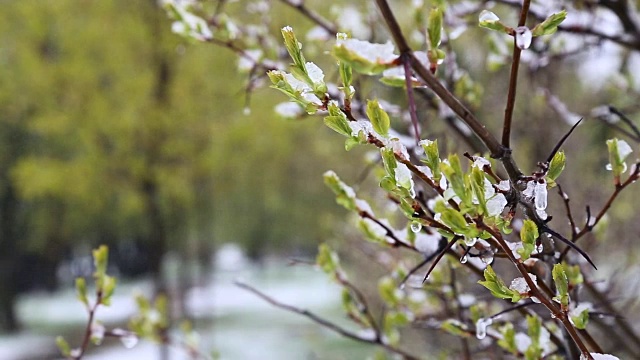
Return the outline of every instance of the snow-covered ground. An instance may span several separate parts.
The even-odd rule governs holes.
[[[324,357],[331,353],[331,358],[351,358],[346,352],[342,353],[338,349],[354,350],[364,354],[357,344],[352,343],[322,329],[305,318],[277,309],[250,293],[235,286],[232,281],[240,280],[257,288],[282,302],[307,309],[339,322],[344,322],[340,314],[339,293],[337,286],[321,273],[312,267],[303,265],[286,266],[286,260],[271,262],[261,268],[246,263],[241,257],[228,264],[242,263],[242,266],[225,266],[224,261],[217,261],[221,266],[206,285],[188,290],[186,297],[186,310],[194,316],[197,330],[201,338],[201,348],[206,354],[217,353],[220,359],[293,359]],[[59,334],[79,333],[86,322],[86,313],[80,302],[75,298],[74,290],[70,289],[54,294],[31,294],[21,299],[18,308],[20,318],[26,326],[25,332],[17,335],[0,337],[0,360],[56,359],[55,336]],[[118,285],[111,307],[102,307],[97,314],[97,318],[109,326],[125,326],[127,319],[136,312],[134,293],[149,294],[150,283],[141,281]],[[86,358],[92,360],[123,359],[159,359],[159,350],[156,345],[143,341],[130,350],[118,343],[111,341],[99,347],[91,347]],[[189,359],[180,349],[170,349],[170,360]],[[67,338],[72,346],[78,345],[80,339]]]

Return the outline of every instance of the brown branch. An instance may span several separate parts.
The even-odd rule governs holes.
[[[334,37],[338,31],[334,24],[333,24],[315,12],[305,6],[303,1],[279,0],[283,3],[295,9],[300,13],[316,24],[324,29]]]
[[[502,145],[508,149],[510,146],[510,137],[513,113],[516,96],[517,80],[521,54],[522,50],[517,46],[516,35],[514,33],[514,43],[512,61],[510,73],[509,87],[504,119],[502,141]],[[530,4],[530,0],[524,0],[523,3],[519,20],[518,26],[524,26],[527,18]]]
[[[93,324],[93,321],[97,308],[102,304],[103,294],[101,290],[97,290],[95,303],[91,307],[87,306],[89,317],[85,328],[84,337],[81,345],[79,349],[79,353],[75,355],[71,355],[71,359],[77,360],[81,359],[84,355],[88,347],[91,338],[92,332],[91,328]]]
[[[612,205],[614,201],[624,189],[636,181],[637,181],[640,175],[640,162],[637,162],[635,167],[635,171],[631,174],[629,176],[625,182],[621,183],[616,186],[614,191],[598,214],[596,216],[593,222],[588,218],[583,228],[573,237],[572,241],[575,243],[581,238],[592,230],[601,220],[607,212]],[[570,249],[570,247],[566,247],[563,251],[560,256],[559,261],[562,261]]]
[[[457,305],[455,311],[456,309],[456,314],[458,319],[461,323],[464,321],[462,308],[459,303],[457,287],[456,284],[457,284],[455,270],[451,264],[449,269],[450,277],[450,286],[452,290],[452,295],[456,300]],[[470,360],[472,359],[469,346],[469,343],[467,339],[461,336],[460,340],[463,351],[463,360]]]
[[[560,184],[556,183],[558,188],[558,192],[563,201],[565,208],[567,216],[571,229],[572,237],[572,241],[575,241],[575,237],[577,233],[576,229],[576,225],[573,217],[569,202],[570,202],[570,198],[568,196],[563,190]]]
[[[252,293],[268,303],[276,307],[305,317],[322,326],[347,338],[360,342],[379,346],[390,352],[397,354],[408,360],[418,360],[418,357],[408,353],[403,350],[386,343],[380,339],[373,338],[369,338],[357,334],[343,328],[305,309],[300,308],[280,302],[251,286],[245,283],[235,281],[234,284],[239,287]]]
[[[410,60],[407,56],[407,54],[403,54],[400,58],[404,69],[405,75],[405,83],[407,94],[410,117],[414,128],[416,143],[417,145],[420,141],[420,132],[418,122],[417,113],[412,81],[412,76],[410,66]]]
[[[560,321],[573,340],[573,341],[578,347],[583,355],[592,360],[592,356],[573,325],[570,321],[567,313],[558,308],[539,288],[530,277],[528,271],[520,259],[516,259],[506,242],[500,233],[483,223],[483,222],[477,218],[476,223],[478,227],[487,231],[493,236],[523,277],[530,289],[530,294],[535,297],[549,310],[553,317]]]
[[[522,177],[522,173],[512,157],[510,149],[504,147],[486,128],[475,116],[472,112],[465,107],[456,96],[451,93],[414,55],[405,38],[386,0],[376,0],[384,19],[401,54],[409,53],[412,67],[415,72],[447,106],[460,117],[482,141],[490,152],[491,157],[498,159],[502,162],[510,178],[514,183]]]

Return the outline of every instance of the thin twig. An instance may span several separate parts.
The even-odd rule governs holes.
[[[568,196],[563,190],[560,184],[556,183],[557,185],[559,194],[563,201],[565,208],[567,216],[571,229],[572,237],[571,241],[575,241],[575,237],[577,233],[576,228],[575,222],[572,214],[569,202],[570,202],[570,198]]]
[[[598,214],[596,216],[594,220],[587,219],[585,226],[573,237],[572,242],[575,243],[581,238],[588,233],[600,222],[607,212],[612,205],[614,201],[625,188],[636,181],[637,181],[640,175],[640,162],[635,164],[635,171],[629,175],[628,179],[624,182],[616,186],[614,191]],[[562,261],[570,249],[569,247],[564,249],[559,258],[559,261]]]
[[[410,66],[410,60],[406,54],[402,54],[400,58],[404,68],[405,76],[405,82],[407,94],[410,115],[414,130],[417,145],[420,141],[420,132],[418,122],[416,106],[413,89],[411,69]]]
[[[517,34],[514,34],[514,43],[510,76],[508,93],[504,119],[502,139],[502,145],[507,148],[510,148],[510,137],[513,113],[516,95],[518,72],[520,62],[520,58],[522,50],[517,44],[516,38]],[[525,25],[530,4],[530,0],[524,0],[521,10],[518,26],[523,26]]]
[[[316,24],[324,29],[334,37],[338,31],[334,24],[324,18],[317,13],[313,11],[305,6],[303,1],[279,0],[283,3],[295,9],[300,13]]]
[[[280,302],[251,286],[243,282],[235,281],[234,284],[239,287],[252,293],[268,303],[276,307],[305,317],[322,326],[347,338],[360,342],[377,345],[388,351],[399,355],[408,360],[418,360],[418,357],[408,353],[403,350],[386,343],[379,339],[362,336],[345,329],[340,326],[329,321],[305,309],[300,308]]]
[[[548,163],[550,163],[557,152],[559,150],[566,140],[572,133],[575,129],[581,122],[584,119],[582,118],[576,122],[564,136],[560,139],[551,152],[546,161]]]
[[[570,321],[567,314],[559,308],[541,291],[536,283],[534,283],[530,276],[528,271],[520,259],[516,259],[506,242],[500,233],[483,223],[479,218],[475,221],[479,228],[484,230],[491,234],[521,274],[530,289],[530,294],[535,297],[551,312],[552,316],[560,321],[582,353],[588,359],[593,360],[592,356],[573,325]]]
[[[623,113],[619,110],[613,106],[609,106],[609,108],[610,112],[616,115],[632,129],[635,135],[635,137],[636,141],[640,141],[640,129],[635,125],[631,119],[630,119]]]

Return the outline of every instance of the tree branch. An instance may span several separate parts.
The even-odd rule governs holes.
[[[408,360],[419,360],[418,357],[408,353],[403,350],[386,343],[381,339],[371,338],[356,334],[337,325],[305,309],[286,304],[280,302],[251,286],[243,282],[235,281],[234,284],[239,287],[252,293],[268,303],[276,307],[305,317],[322,326],[347,338],[360,342],[376,345],[381,347],[388,351],[399,355]]]
[[[520,58],[522,50],[517,46],[516,35],[514,33],[514,43],[512,61],[510,74],[509,87],[504,119],[502,141],[502,145],[507,148],[510,148],[510,138],[512,119],[516,95],[518,72],[520,62]],[[522,7],[518,26],[524,26],[525,24],[530,4],[530,0],[524,0]]]

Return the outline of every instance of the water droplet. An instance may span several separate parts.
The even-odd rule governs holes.
[[[418,222],[412,222],[410,226],[412,232],[416,233],[420,232],[422,228],[422,224]]]
[[[535,188],[534,189],[536,210],[540,210],[541,211],[546,209],[547,205],[547,201],[548,193],[547,188],[546,181],[542,180],[540,182],[536,182]]]
[[[243,112],[244,115],[247,116],[251,114],[251,108],[247,106],[248,107],[244,107]]]
[[[516,44],[519,48],[523,50],[528,49],[531,44],[532,38],[532,33],[530,29],[525,26],[520,26],[515,29],[515,34]]]
[[[401,289],[399,290],[404,290],[406,285],[406,283],[402,283],[399,288]]]
[[[541,302],[537,297],[533,296],[529,298],[535,303],[541,303]]]
[[[492,324],[493,320],[490,318],[481,318],[477,320],[476,325],[476,335],[477,339],[481,339],[480,340],[485,338],[487,334],[487,327]]]
[[[536,250],[538,254],[542,254],[544,250],[544,248],[543,244],[537,244],[536,246]]]
[[[467,246],[473,246],[477,242],[477,238],[475,238],[465,237],[464,241]]]
[[[480,257],[480,258],[483,263],[487,265],[492,263],[494,259],[493,253],[492,252],[488,252],[484,254]]]
[[[460,258],[460,263],[464,264],[467,263],[468,259],[467,255],[466,254],[464,255]]]

